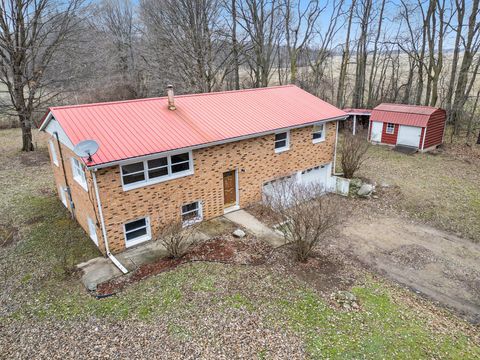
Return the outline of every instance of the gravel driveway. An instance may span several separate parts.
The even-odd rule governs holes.
[[[375,216],[371,214],[352,218],[343,230],[343,236],[339,238],[336,244],[339,248],[357,258],[362,262],[375,270],[440,303],[456,311],[474,323],[480,323],[480,246],[469,241],[425,225],[420,225],[398,217]]]

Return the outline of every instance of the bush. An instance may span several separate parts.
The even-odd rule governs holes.
[[[370,144],[360,135],[353,135],[347,132],[344,137],[341,150],[342,152],[341,164],[343,173],[345,178],[351,179],[361,166],[367,158],[367,154]]]
[[[157,239],[165,248],[169,256],[169,257],[177,259],[185,255],[188,250],[194,243],[194,235],[196,228],[194,224],[184,228],[182,221],[171,221],[163,224],[160,224],[157,233]]]
[[[315,185],[307,185],[299,184],[294,181],[286,181],[274,185],[271,191],[264,198],[265,205],[269,207],[273,215],[278,223],[287,243],[293,245],[295,253],[296,259],[302,262],[306,261],[311,254],[315,247],[325,241],[329,235],[331,235],[342,221],[344,211],[341,211],[340,199],[335,195],[327,195],[322,187]]]

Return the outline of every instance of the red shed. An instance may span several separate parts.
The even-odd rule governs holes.
[[[443,140],[446,118],[446,113],[443,109],[425,106],[383,103],[373,109],[371,113],[369,127],[369,141],[376,143],[407,146],[418,148],[419,150],[426,151],[442,144]]]

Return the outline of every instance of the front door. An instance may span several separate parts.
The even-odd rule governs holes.
[[[235,170],[234,170],[223,173],[223,177],[224,197],[224,206],[225,208],[236,205],[236,187]]]
[[[371,141],[380,143],[382,139],[383,123],[381,122],[372,121],[371,126]]]

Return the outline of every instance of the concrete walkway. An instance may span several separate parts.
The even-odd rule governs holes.
[[[225,214],[224,217],[233,222],[243,227],[257,237],[269,243],[274,247],[278,247],[284,245],[285,241],[283,236],[279,234],[272,229],[267,226],[252,215],[244,210],[238,210]]]
[[[125,251],[115,256],[122,265],[130,272],[145,264],[154,262],[159,259],[166,257],[168,254],[160,241],[149,241]],[[77,267],[83,271],[81,281],[89,290],[94,291],[97,285],[101,283],[122,275],[122,273],[112,262],[109,258],[102,257],[98,257],[77,265]],[[194,242],[209,240],[209,237],[203,233],[198,231],[194,234]]]

